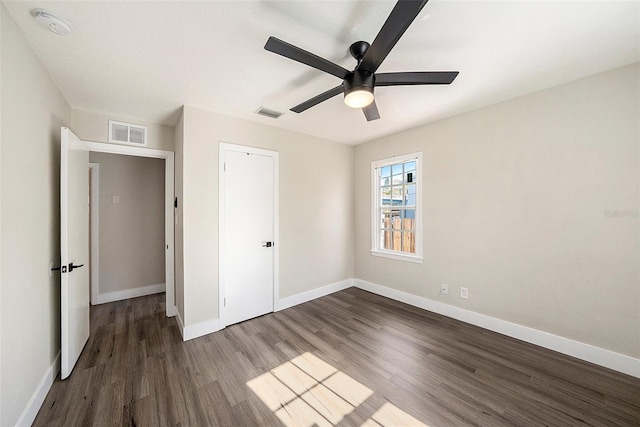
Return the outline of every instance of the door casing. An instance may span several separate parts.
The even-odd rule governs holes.
[[[100,163],[89,163],[90,181],[90,275],[91,291],[90,295],[91,299],[91,305],[97,305],[99,292],[98,284],[99,278],[99,253],[98,236],[99,231],[98,227],[99,221],[99,171]]]

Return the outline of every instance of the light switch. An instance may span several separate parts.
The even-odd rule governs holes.
[[[114,204],[118,204],[120,203],[120,199],[119,195],[112,195],[112,203]]]

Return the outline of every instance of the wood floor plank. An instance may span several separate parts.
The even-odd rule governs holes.
[[[219,332],[183,343],[175,319],[164,317],[164,295],[160,294],[91,307],[91,337],[70,378],[55,381],[34,422],[34,426],[244,426],[323,425],[388,427],[392,425],[469,426],[640,426],[640,380],[626,375],[361,290],[352,288],[316,300],[231,326]]]

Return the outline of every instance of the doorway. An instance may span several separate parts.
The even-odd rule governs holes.
[[[165,293],[164,202],[164,159],[106,153],[90,152],[90,240],[91,244],[90,257],[91,301],[92,305],[124,300],[159,293]]]
[[[143,148],[86,141],[86,145],[91,152],[116,154],[160,159],[164,159],[164,262],[164,271],[166,307],[166,317],[176,316],[177,311],[175,304],[174,265],[174,211],[173,207],[174,195],[174,153],[170,151]],[[92,263],[91,271],[92,275],[91,286],[94,287],[94,276],[97,280],[98,269],[93,267],[100,265],[95,263],[98,253],[97,246],[93,246],[94,239],[92,239],[91,259]],[[92,289],[92,303],[98,302],[93,297],[97,290]],[[90,169],[96,173],[100,169]]]
[[[278,261],[278,169],[279,153],[272,151],[225,143],[220,143],[219,192],[219,315],[221,327],[247,320],[274,311],[279,294],[278,289],[279,278]]]

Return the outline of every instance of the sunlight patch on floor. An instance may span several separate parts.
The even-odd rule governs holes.
[[[361,427],[381,427],[400,426],[423,427],[429,427],[429,426],[421,422],[392,404],[387,402],[366,421]]]
[[[292,363],[318,381],[322,381],[338,371],[337,369],[309,352],[306,352],[301,355],[291,359],[291,363]]]
[[[373,391],[314,355],[307,352],[247,382],[247,385],[282,422],[288,427],[334,426],[372,395]],[[428,427],[395,406],[387,402],[367,420],[363,426],[372,427],[411,426]]]

